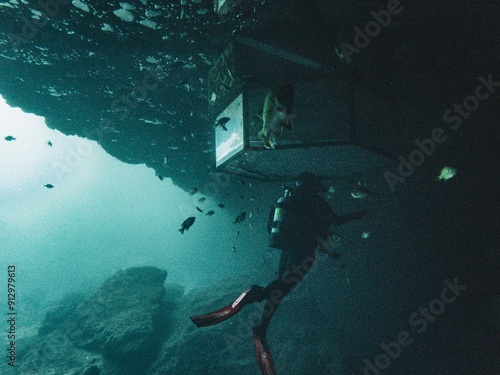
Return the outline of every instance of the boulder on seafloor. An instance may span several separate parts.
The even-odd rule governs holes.
[[[160,320],[163,313],[163,298],[165,291],[163,284],[167,275],[166,271],[153,267],[143,267],[139,268],[131,268],[118,272],[104,283],[96,293],[79,306],[75,313],[76,317],[75,322],[80,329],[79,334],[74,337],[75,344],[81,348],[99,351],[107,356],[129,359],[130,355],[139,356],[144,356],[153,351],[161,338]]]
[[[164,328],[165,305],[163,299],[165,293],[164,282],[167,275],[166,271],[153,267],[135,267],[120,271],[104,282],[97,292],[78,305],[57,328],[62,329],[77,347],[101,353],[107,357],[125,360],[148,357],[155,352],[163,336]],[[55,325],[51,315],[61,315],[56,313],[49,313],[39,332],[42,335],[50,332]]]

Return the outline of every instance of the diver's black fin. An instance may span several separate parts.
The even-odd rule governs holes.
[[[207,314],[199,316],[194,316],[190,318],[195,325],[199,327],[204,327],[214,325],[224,321],[230,318],[236,314],[245,306],[252,303],[260,300],[260,293],[262,290],[261,286],[254,285],[243,292],[232,304]]]
[[[271,353],[265,338],[265,334],[260,334],[255,328],[252,332],[252,335],[254,343],[256,356],[256,361],[260,371],[264,375],[276,375],[276,371]]]

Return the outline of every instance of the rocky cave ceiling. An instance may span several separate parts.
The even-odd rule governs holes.
[[[264,32],[273,25],[303,26],[302,18],[319,16],[303,9],[314,1],[280,0],[251,0],[233,1],[234,10],[223,16],[214,13],[213,2],[208,0],[142,1],[48,0],[5,0],[0,3],[0,92],[11,106],[45,117],[48,126],[67,134],[74,134],[98,141],[108,153],[127,163],[143,163],[187,190],[197,180],[214,170],[213,120],[208,111],[209,92],[207,82],[210,68],[234,36]],[[481,72],[492,72],[498,58],[496,5],[491,1],[402,1],[404,10],[363,53],[359,54],[346,71],[387,96],[403,96],[446,103],[467,90]],[[309,22],[302,32],[336,30],[340,39],[348,41],[354,37],[353,26],[366,24],[371,10],[386,9],[387,1],[345,1],[321,0],[317,2],[321,22]],[[162,166],[166,155],[169,159],[168,169]]]

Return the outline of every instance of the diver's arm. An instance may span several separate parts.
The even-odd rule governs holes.
[[[333,214],[335,215],[332,219],[331,221],[332,225],[337,226],[342,225],[354,220],[364,218],[362,217],[366,216],[367,212],[366,210],[357,210],[357,211],[344,215],[339,215]]]
[[[347,223],[354,220],[363,218],[367,214],[367,210],[358,210],[348,214],[344,215],[339,215],[335,213],[329,205],[326,200],[318,197],[316,204],[318,208],[318,212],[321,212],[320,216],[319,221],[329,223],[329,225],[339,226]]]
[[[340,254],[328,249],[325,249],[320,246],[319,248],[319,252],[320,251],[327,254],[328,255],[332,258],[334,259],[338,259],[340,258]]]

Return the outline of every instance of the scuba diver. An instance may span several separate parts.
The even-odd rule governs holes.
[[[252,334],[258,366],[262,374],[268,375],[276,374],[272,356],[266,341],[266,334],[268,326],[274,313],[288,293],[296,287],[304,278],[315,262],[317,249],[337,260],[340,256],[332,250],[333,244],[329,230],[331,225],[341,225],[356,219],[360,219],[366,215],[366,210],[357,211],[347,215],[339,216],[331,209],[326,200],[319,195],[327,190],[318,177],[309,172],[302,172],[297,178],[294,189],[285,188],[285,195],[277,201],[276,207],[271,212],[267,230],[270,232],[269,245],[282,250],[277,278],[265,287],[254,285],[245,291],[230,305],[205,315],[190,317],[194,324],[199,327],[205,327],[220,323],[230,318],[239,312],[244,306],[257,302],[266,301],[261,319],[255,323],[252,329]]]

